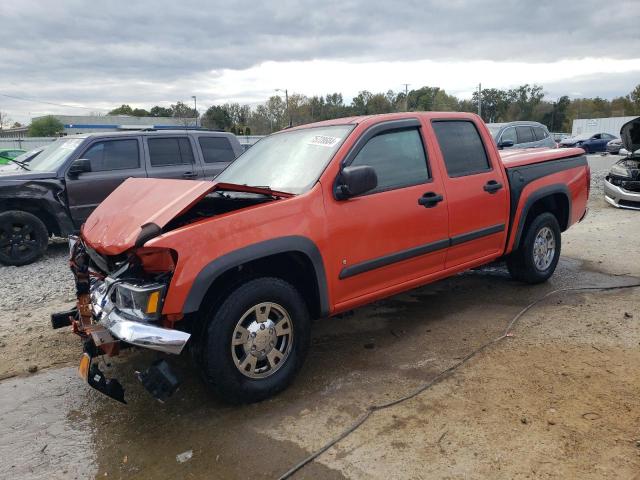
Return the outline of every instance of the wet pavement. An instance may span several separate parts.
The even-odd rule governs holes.
[[[102,367],[107,375],[117,376],[125,387],[128,405],[120,405],[85,386],[72,368],[51,369],[28,377],[11,378],[0,382],[0,479],[79,478],[275,478],[351,423],[367,406],[397,398],[428,380],[478,346],[501,333],[510,319],[526,304],[554,288],[582,285],[618,285],[630,283],[633,279],[585,270],[582,262],[563,258],[556,274],[548,284],[527,286],[511,281],[502,265],[473,271],[358,309],[353,316],[317,321],[309,357],[294,384],[282,394],[259,404],[237,407],[225,405],[209,394],[184,355],[174,365],[184,381],[178,393],[163,405],[152,399],[134,379],[134,370],[143,368],[157,357],[153,352],[130,351]],[[314,461],[293,478],[343,478],[342,471]],[[192,456],[182,463],[175,456],[190,451]]]

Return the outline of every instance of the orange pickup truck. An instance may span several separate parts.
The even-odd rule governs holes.
[[[243,154],[213,181],[128,179],[89,216],[78,238],[71,238],[71,266],[76,282],[78,298],[76,309],[51,315],[54,328],[70,325],[85,341],[80,370],[91,386],[123,402],[124,392],[117,379],[107,379],[93,360],[100,355],[115,355],[123,347],[137,346],[179,355],[187,344],[206,384],[230,403],[260,401],[286,388],[301,366],[309,347],[311,319],[336,315],[377,300],[504,258],[514,280],[530,283],[543,282],[553,274],[561,252],[561,233],[585,216],[591,175],[583,149],[538,149],[499,151],[483,121],[475,114],[427,112],[345,118],[296,127],[268,136]],[[179,384],[164,356],[138,376],[147,389],[160,400],[169,396]]]

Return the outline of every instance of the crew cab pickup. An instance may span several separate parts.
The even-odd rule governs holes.
[[[15,160],[0,171],[0,263],[11,265],[23,265],[37,260],[46,250],[50,235],[65,236],[77,232],[95,207],[126,179],[132,177],[212,179],[243,151],[238,139],[230,133],[195,130],[145,130],[137,131],[96,133],[73,135],[58,139],[30,157]]]
[[[85,341],[81,372],[94,387],[121,401],[125,398],[118,380],[105,378],[93,358],[133,345],[178,355],[187,344],[206,383],[228,402],[260,401],[284,389],[298,372],[309,347],[311,319],[333,316],[395,294],[504,258],[514,280],[529,283],[545,282],[554,272],[561,251],[561,233],[585,216],[591,175],[583,149],[536,149],[499,151],[484,123],[475,114],[427,112],[344,118],[288,129],[261,140],[212,181],[128,179],[91,214],[77,239],[72,239],[71,261],[78,292],[77,309],[51,316],[55,328],[70,324]],[[158,398],[166,398],[179,383],[164,359],[139,375],[144,385]]]

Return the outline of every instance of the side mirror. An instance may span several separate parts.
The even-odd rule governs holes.
[[[338,179],[335,195],[338,200],[342,200],[365,193],[376,188],[378,184],[377,175],[373,167],[365,165],[361,166],[353,166],[345,167],[341,172]]]
[[[503,140],[505,141],[501,141],[498,145],[499,150],[500,149],[513,147],[514,146],[514,142],[511,140]]]
[[[71,165],[68,171],[68,175],[73,177],[77,177],[80,173],[91,172],[92,168],[91,167],[91,161],[88,159],[75,159]]]

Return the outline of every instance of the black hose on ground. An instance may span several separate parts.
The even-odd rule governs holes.
[[[584,291],[592,290],[605,291],[640,287],[640,283],[626,285],[603,287],[593,286],[560,288],[551,291],[529,304],[517,313],[508,324],[503,334],[482,345],[448,368],[441,372],[430,381],[420,386],[410,393],[399,398],[386,403],[369,406],[361,416],[350,426],[319,449],[302,460],[280,476],[278,480],[286,480],[309,463],[348,436],[364,424],[373,413],[392,407],[415,397],[429,389],[440,381],[447,377],[482,351],[510,336],[513,329],[517,323],[529,310],[549,297],[561,292]]]

